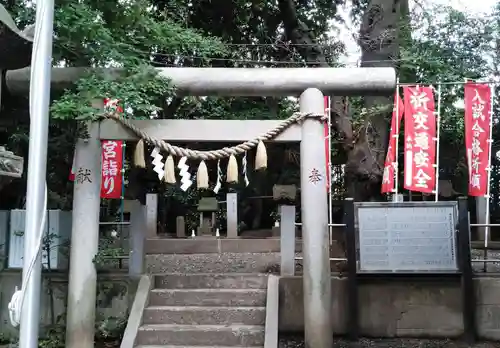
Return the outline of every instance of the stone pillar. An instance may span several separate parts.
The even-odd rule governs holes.
[[[146,196],[146,234],[147,238],[157,238],[158,213],[158,195],[155,193],[147,193]]]
[[[130,225],[129,232],[130,236],[129,239],[130,243],[129,248],[130,248],[129,267],[129,274],[131,277],[138,278],[144,273],[144,243],[146,226],[145,223],[146,207],[141,204],[139,200],[134,200],[132,203],[132,208],[130,214]]]
[[[184,216],[178,216],[176,219],[176,234],[177,238],[186,238],[186,231],[185,220]]]
[[[88,125],[89,139],[77,139],[76,150],[76,169],[74,187],[71,245],[66,330],[66,347],[73,348],[94,348],[94,335],[96,296],[96,270],[93,261],[94,257],[98,251],[99,233],[101,162],[99,132],[99,123],[93,123]]]
[[[324,134],[323,123],[318,120],[307,118],[302,125],[302,140],[300,146],[301,203],[302,211],[303,267],[304,318],[305,326],[305,346],[312,348],[331,348],[333,343],[333,332],[331,322],[331,275],[329,257],[328,215],[326,180],[326,159],[324,155]],[[309,88],[300,95],[300,112],[305,113],[324,114],[323,93],[315,88]]]
[[[280,272],[281,276],[295,276],[295,240],[296,242],[295,233],[296,232],[295,223],[296,207],[293,205],[279,205],[280,221],[280,256],[281,254]]]
[[[237,193],[231,192],[232,193],[227,193],[226,198],[226,204],[227,208],[226,212],[227,220],[227,238],[238,238],[238,206]]]

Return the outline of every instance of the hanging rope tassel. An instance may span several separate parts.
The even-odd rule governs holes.
[[[267,153],[266,148],[263,142],[259,140],[256,151],[255,168],[255,170],[265,170],[267,167]]]
[[[176,183],[175,172],[175,167],[174,160],[172,155],[169,155],[166,160],[165,165],[165,175],[164,179],[166,183],[170,184],[174,184]]]
[[[145,158],[144,153],[145,149],[144,142],[141,138],[137,144],[135,148],[134,157],[134,165],[137,167],[142,168],[146,168]]]
[[[196,177],[197,181],[197,185],[198,189],[208,189],[209,185],[208,170],[206,165],[204,161],[201,161],[198,168]]]
[[[230,155],[228,163],[227,172],[227,177],[226,181],[229,183],[238,183],[238,166],[237,161],[234,155]]]

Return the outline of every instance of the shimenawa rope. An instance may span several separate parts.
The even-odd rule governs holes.
[[[105,113],[105,117],[116,120],[136,134],[140,138],[149,143],[174,156],[197,160],[216,160],[230,157],[232,155],[239,155],[256,147],[260,141],[269,141],[276,137],[295,123],[299,123],[308,118],[316,119],[321,122],[327,121],[327,117],[323,114],[305,113],[295,113],[290,117],[279,124],[279,125],[256,138],[237,145],[216,150],[205,151],[193,150],[175,146],[167,142],[152,137],[133,124],[130,119],[123,118],[117,112]]]

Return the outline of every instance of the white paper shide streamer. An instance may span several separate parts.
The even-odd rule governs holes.
[[[153,158],[152,164],[154,165],[153,171],[155,171],[158,175],[159,180],[163,180],[165,173],[164,168],[163,157],[160,153],[160,152],[159,148],[155,147],[152,151],[150,156]]]
[[[242,161],[242,173],[244,177],[245,185],[246,186],[250,185],[249,184],[249,180],[247,174],[247,152],[245,152]]]
[[[213,190],[216,194],[217,194],[220,189],[222,185],[221,183],[222,179],[222,171],[220,165],[220,160],[218,160],[217,165],[217,179],[216,184]]]
[[[180,169],[180,171],[181,181],[180,179],[181,184],[180,188],[184,191],[188,191],[187,190],[193,183],[191,179],[191,175],[188,170],[189,170],[189,166],[186,164],[187,160],[187,157],[182,157],[178,163],[178,169]]]

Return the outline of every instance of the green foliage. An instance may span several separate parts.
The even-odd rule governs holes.
[[[125,251],[122,247],[117,245],[117,240],[112,237],[104,237],[99,239],[99,248],[97,253],[94,257],[93,261],[97,269],[110,268],[117,268],[116,265],[121,257],[123,259],[126,255]]]
[[[52,104],[51,113],[53,118],[66,120],[71,119],[84,120],[95,119],[100,113],[92,107],[93,100],[105,98],[117,98],[125,102],[127,107],[132,108],[134,118],[148,118],[162,106],[164,100],[172,94],[173,88],[167,79],[159,77],[157,70],[151,67],[151,60],[157,52],[174,55],[193,54],[196,50],[196,55],[202,57],[207,55],[214,56],[225,53],[225,46],[218,39],[203,35],[192,29],[187,29],[169,19],[165,14],[155,12],[150,1],[143,0],[133,2],[87,1],[76,3],[72,1],[61,1],[56,8],[55,21],[54,61],[65,66],[87,66],[95,68],[77,82],[74,89],[67,91]],[[112,67],[118,69],[111,73],[96,69]]]
[[[114,341],[120,342],[127,324],[128,319],[120,317],[116,317],[110,316],[96,323],[96,338],[101,341],[105,342]]]
[[[146,118],[159,111],[158,102],[171,93],[172,89],[168,80],[160,77],[156,71],[150,67],[141,65],[122,70],[114,76],[109,76],[99,73],[92,73],[78,81],[74,91],[68,91],[60,98],[52,104],[51,113],[53,118],[66,120],[70,119],[83,120],[95,120],[102,115],[102,110],[96,108],[92,106],[92,102],[96,100],[100,101],[104,98],[116,98],[122,101],[126,101],[125,106],[126,110],[132,109],[134,118]]]

